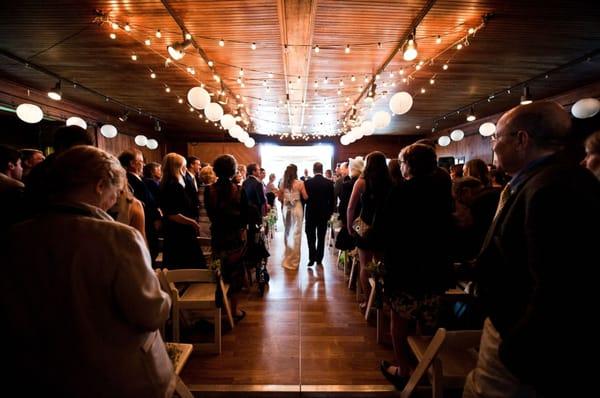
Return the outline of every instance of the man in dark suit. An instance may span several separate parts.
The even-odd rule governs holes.
[[[581,338],[591,326],[590,314],[596,313],[597,288],[593,270],[598,264],[597,246],[600,239],[600,185],[593,175],[567,153],[571,130],[571,116],[555,102],[539,102],[528,105],[519,106],[505,113],[498,122],[496,135],[492,140],[498,163],[512,178],[501,195],[497,210],[483,245],[475,267],[478,293],[487,316],[484,325],[477,367],[467,378],[463,397],[497,397],[570,396],[574,387],[589,383],[582,391],[589,391],[593,380],[583,374],[585,366],[579,366],[591,352],[597,352],[597,339],[592,336]]]
[[[308,196],[306,204],[305,223],[305,229],[309,251],[309,261],[308,266],[312,266],[315,262],[321,266],[324,254],[325,240],[325,235],[327,227],[327,223],[334,211],[335,205],[333,182],[327,179],[322,175],[323,171],[323,166],[319,161],[313,164],[313,177],[305,181],[305,185]]]
[[[262,225],[262,218],[265,214],[266,206],[266,198],[262,182],[260,180],[260,167],[255,163],[251,163],[246,166],[246,171],[247,177],[242,184],[242,188],[244,189],[248,203],[249,209],[249,220],[250,229],[252,230],[256,229],[256,225]]]

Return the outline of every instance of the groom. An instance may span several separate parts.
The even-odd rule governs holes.
[[[325,240],[325,235],[328,221],[334,211],[335,202],[333,182],[327,179],[322,175],[323,171],[323,166],[319,161],[313,164],[313,171],[314,177],[306,180],[305,185],[308,196],[306,204],[305,221],[305,229],[309,251],[309,261],[308,266],[312,266],[315,262],[322,267],[322,262],[324,254]]]

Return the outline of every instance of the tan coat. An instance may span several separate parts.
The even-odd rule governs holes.
[[[56,207],[41,217],[16,225],[11,229],[7,247],[2,249],[0,261],[4,274],[0,281],[0,297],[8,340],[11,345],[6,363],[30,381],[28,389],[41,389],[45,395],[72,397],[167,397],[172,395],[175,382],[173,368],[158,329],[168,316],[170,301],[168,295],[160,290],[159,283],[152,270],[149,254],[142,236],[135,229],[115,222],[103,210],[82,204]]]

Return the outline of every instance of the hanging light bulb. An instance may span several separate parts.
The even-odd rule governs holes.
[[[531,104],[533,102],[531,96],[529,88],[526,84],[523,88],[523,93],[520,100],[520,104],[523,105]]]
[[[457,50],[461,50],[463,48],[463,44],[461,43],[459,43],[456,47]]]
[[[54,87],[47,93],[48,97],[56,101],[58,101],[62,99],[62,97],[61,83],[59,80]]]
[[[119,27],[118,23],[114,22],[111,25],[112,29],[115,30],[119,28]]]
[[[252,50],[256,50],[257,47],[255,42],[252,42],[251,46],[250,46]]]
[[[138,57],[135,53],[131,55],[131,59],[134,61],[137,61]]]
[[[220,47],[224,47],[225,43],[223,39],[220,39],[219,41],[219,45]]]
[[[351,45],[347,44],[345,50],[345,52],[346,54],[350,53],[350,46]]]
[[[166,86],[165,88],[165,92],[170,93],[171,91],[170,87]]]
[[[440,35],[437,35],[436,40],[436,44],[440,44],[442,40]]]
[[[447,65],[449,64],[444,64],[443,66],[443,70],[447,70],[449,66]]]
[[[129,24],[130,23],[125,23],[124,30],[128,32],[132,31],[131,30],[131,28]]]
[[[356,78],[353,74],[351,77],[351,81],[353,82],[356,81]]]
[[[404,60],[409,61],[410,61],[414,60],[417,56],[418,55],[417,46],[415,38],[416,34],[416,27],[415,30],[411,34],[408,39],[404,47],[403,56]]]
[[[115,40],[117,36],[116,35],[114,32],[111,32],[109,36],[110,38],[114,40],[114,38]]]
[[[186,32],[184,36],[185,38],[185,40],[191,40],[192,38],[191,34],[188,32]]]
[[[318,45],[317,44],[314,48],[314,52],[317,53],[321,52],[320,51],[320,49]]]
[[[239,76],[242,77],[244,76],[244,71],[242,67],[239,72]]]
[[[473,107],[471,107],[469,112],[466,118],[466,120],[470,122],[476,120],[476,116],[475,116]]]
[[[155,36],[158,38],[161,38],[162,36],[160,29],[157,29],[156,34],[155,32]]]
[[[149,39],[145,39],[144,43],[146,46],[150,46],[151,44],[151,40]]]
[[[151,72],[150,76],[153,80],[154,79],[156,78],[156,74],[153,72]]]

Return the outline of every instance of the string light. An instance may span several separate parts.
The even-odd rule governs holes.
[[[144,43],[146,46],[150,46],[151,44],[151,40],[149,39],[145,39]]]
[[[210,59],[207,63],[207,64],[211,69],[214,65],[214,62],[211,60]]]
[[[461,43],[459,43],[456,47],[457,50],[461,50],[463,48],[463,44]]]
[[[443,65],[443,70],[447,70],[449,66],[448,65],[447,63]]]
[[[137,61],[138,58],[136,54],[135,53],[131,55],[131,59],[134,61]]]
[[[436,40],[436,44],[441,44],[442,40],[440,35],[437,35]]]
[[[109,36],[110,38],[114,40],[114,38],[115,40],[117,36],[116,35],[114,32],[111,32]]]
[[[318,45],[317,44],[314,48],[314,52],[318,54],[320,51],[320,49]]]
[[[255,42],[252,42],[250,47],[252,50],[256,50],[257,47]]]
[[[131,28],[129,24],[129,23],[126,23],[124,27],[124,30],[128,32],[132,31],[131,30]]]
[[[162,36],[160,29],[157,29],[156,33],[155,34],[156,38],[161,38]]]
[[[220,47],[224,47],[225,45],[225,41],[222,39],[219,40],[219,45]]]
[[[191,40],[192,37],[190,33],[186,32],[184,36],[186,40]]]
[[[345,49],[345,53],[348,54],[350,53],[351,49],[350,50],[350,45],[348,45],[350,44],[346,45]]]
[[[118,23],[114,22],[111,25],[112,29],[115,30],[119,28],[119,27]]]

